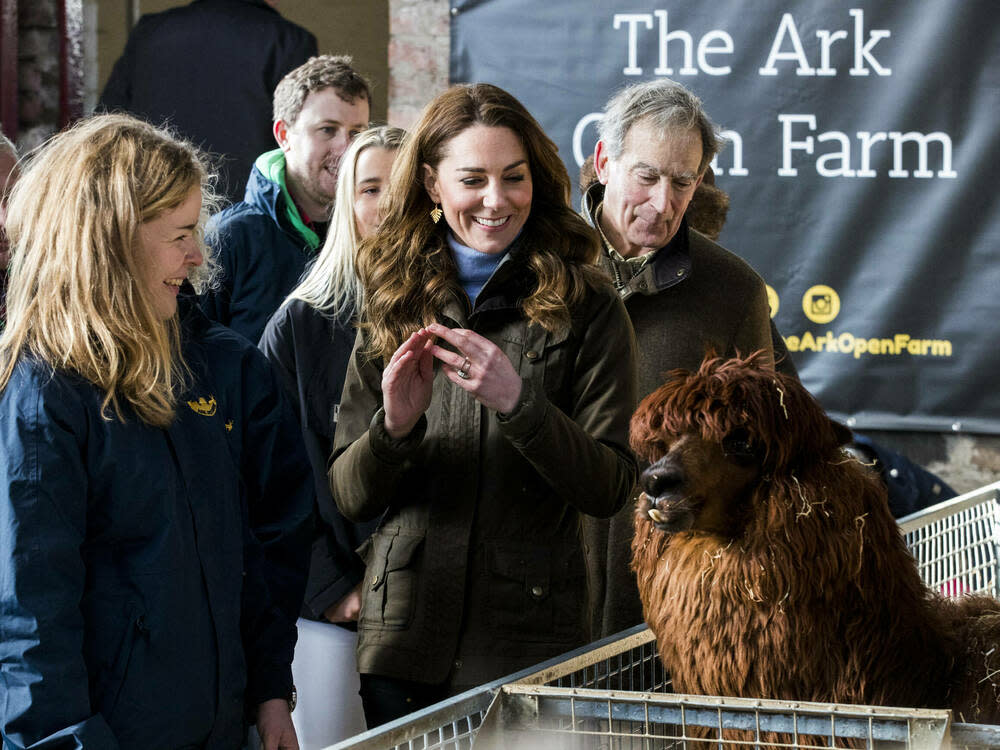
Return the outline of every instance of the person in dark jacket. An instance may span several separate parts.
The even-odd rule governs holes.
[[[886,487],[889,508],[894,518],[898,519],[954,497],[959,494],[940,477],[901,454],[873,440],[868,436],[854,432],[853,441],[844,448],[859,461],[879,475]]]
[[[379,199],[389,180],[390,168],[405,135],[401,129],[385,126],[367,129],[354,140],[342,159],[334,211],[325,245],[307,275],[270,320],[258,345],[279,373],[286,389],[299,408],[299,420],[315,477],[318,516],[323,520],[317,526],[302,617],[327,623],[324,627],[300,623],[300,638],[293,673],[326,672],[323,696],[303,695],[302,712],[296,718],[304,741],[308,739],[310,714],[337,726],[360,714],[356,673],[334,664],[315,665],[317,652],[332,643],[345,650],[357,646],[356,626],[361,604],[361,584],[366,567],[356,551],[376,527],[376,519],[354,524],[341,514],[330,493],[327,471],[337,425],[340,397],[356,333],[355,322],[363,300],[363,290],[356,272],[355,258],[360,241],[377,228]],[[324,736],[324,745],[337,737]]]
[[[123,54],[115,64],[99,100],[98,110],[127,112],[155,124],[167,123],[186,138],[218,156],[221,190],[233,203],[242,197],[245,180],[257,156],[272,145],[271,107],[273,91],[284,75],[318,53],[315,35],[282,17],[274,7],[276,0],[196,0],[186,5],[142,16],[129,35]]]
[[[243,201],[221,212],[213,220],[210,230],[221,268],[220,284],[206,295],[202,305],[208,317],[257,342],[267,322],[299,280],[325,239],[335,192],[340,159],[353,138],[368,125],[370,94],[366,81],[351,67],[351,57],[322,55],[311,59],[284,77],[274,92],[274,136],[280,148],[259,155],[250,174]]]
[[[339,512],[330,493],[326,467],[332,452],[342,388],[356,332],[354,323],[364,296],[356,271],[355,258],[359,242],[376,228],[378,200],[387,183],[392,162],[406,132],[385,126],[369,129],[356,138],[344,156],[338,182],[337,201],[325,245],[307,275],[270,320],[258,345],[279,372],[287,392],[299,406],[299,419],[315,475],[318,510],[323,522],[316,531],[303,614],[313,619],[339,623],[356,623],[360,605],[360,585],[365,565],[355,551],[374,529],[374,521],[353,524]]]
[[[362,551],[366,569],[359,623],[358,667],[367,689],[366,718],[371,726],[587,642],[585,575],[579,530],[581,514],[609,516],[624,504],[635,478],[635,463],[626,444],[627,423],[635,404],[634,344],[623,305],[594,263],[599,249],[596,235],[569,205],[570,181],[553,143],[515,97],[492,85],[454,86],[431,101],[396,159],[379,230],[361,243],[359,267],[365,291],[361,331],[349,364],[341,401],[330,480],[333,497],[346,517],[359,521],[380,518],[378,528]]]
[[[0,730],[4,747],[169,748],[236,748],[243,742],[245,707],[250,707],[265,748],[297,748],[289,710],[295,629],[287,607],[300,607],[312,500],[309,472],[292,411],[269,364],[248,341],[206,320],[197,307],[192,286],[204,283],[213,266],[200,230],[211,199],[210,177],[192,147],[130,116],[106,115],[85,120],[54,138],[33,158],[12,194],[8,227],[13,252],[8,325],[0,338],[0,568]]]

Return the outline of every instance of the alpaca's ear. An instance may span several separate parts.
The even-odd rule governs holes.
[[[853,441],[853,433],[848,427],[834,420],[830,420],[838,446],[847,444]]]

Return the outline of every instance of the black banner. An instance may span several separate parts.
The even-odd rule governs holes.
[[[729,218],[719,242],[748,260],[767,281],[775,318],[805,384],[833,415],[858,428],[1000,433],[1000,391],[992,381],[1000,369],[1000,350],[992,332],[1000,315],[1000,205],[994,173],[1000,166],[1000,6],[996,0],[911,0],[903,2],[796,2],[729,0],[666,2],[548,0],[452,0],[451,81],[489,81],[517,95],[555,140],[574,179],[596,140],[595,123],[606,99],[624,84],[667,76],[694,90],[731,142],[714,163],[717,185],[731,195]]]

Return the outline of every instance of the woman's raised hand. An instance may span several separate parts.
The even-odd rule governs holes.
[[[522,381],[508,358],[499,347],[479,334],[467,329],[454,329],[435,323],[425,329],[428,333],[439,337],[453,346],[458,351],[452,351],[434,343],[430,346],[429,352],[443,363],[443,371],[451,381],[471,394],[486,407],[502,413],[509,413],[515,409],[521,394]]]
[[[395,352],[383,372],[381,385],[385,412],[385,429],[392,438],[402,438],[409,434],[430,404],[434,377],[432,349],[434,336],[425,327],[412,334]]]

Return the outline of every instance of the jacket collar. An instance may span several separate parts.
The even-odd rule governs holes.
[[[683,281],[691,275],[692,263],[689,248],[689,227],[685,216],[678,231],[668,244],[658,250],[653,259],[634,276],[623,268],[623,262],[613,257],[604,246],[601,257],[602,265],[611,273],[616,288],[623,300],[637,293],[652,295]],[[595,181],[584,191],[581,203],[581,214],[592,227],[597,228],[595,215],[604,198],[604,185]]]
[[[186,280],[181,286],[178,297],[178,315],[183,339],[187,339],[204,333],[212,324],[199,306],[199,298],[190,282]]]
[[[522,302],[533,290],[537,282],[527,260],[530,251],[522,233],[514,242],[510,249],[486,283],[477,298],[473,310],[469,314],[467,298],[463,295],[454,297],[445,307],[438,318],[446,326],[477,329],[481,325],[504,325],[504,338],[537,350],[562,343],[570,334],[570,326],[564,326],[559,330],[551,332],[528,320],[521,309]]]
[[[278,148],[262,154],[257,158],[246,187],[244,202],[265,213],[280,226],[289,228],[313,251],[317,250],[321,244],[319,236],[305,223],[287,188],[285,159],[283,150]]]
[[[500,311],[518,309],[522,299],[530,293],[534,285],[533,276],[526,263],[526,250],[522,235],[517,238],[482,288],[470,313],[467,303],[457,299],[443,311],[444,324],[464,326],[471,324],[480,316]]]
[[[534,277],[527,264],[527,250],[523,232],[515,239],[507,253],[483,287],[476,300],[471,317],[480,314],[501,310],[518,309],[523,298],[529,295],[534,286]]]

